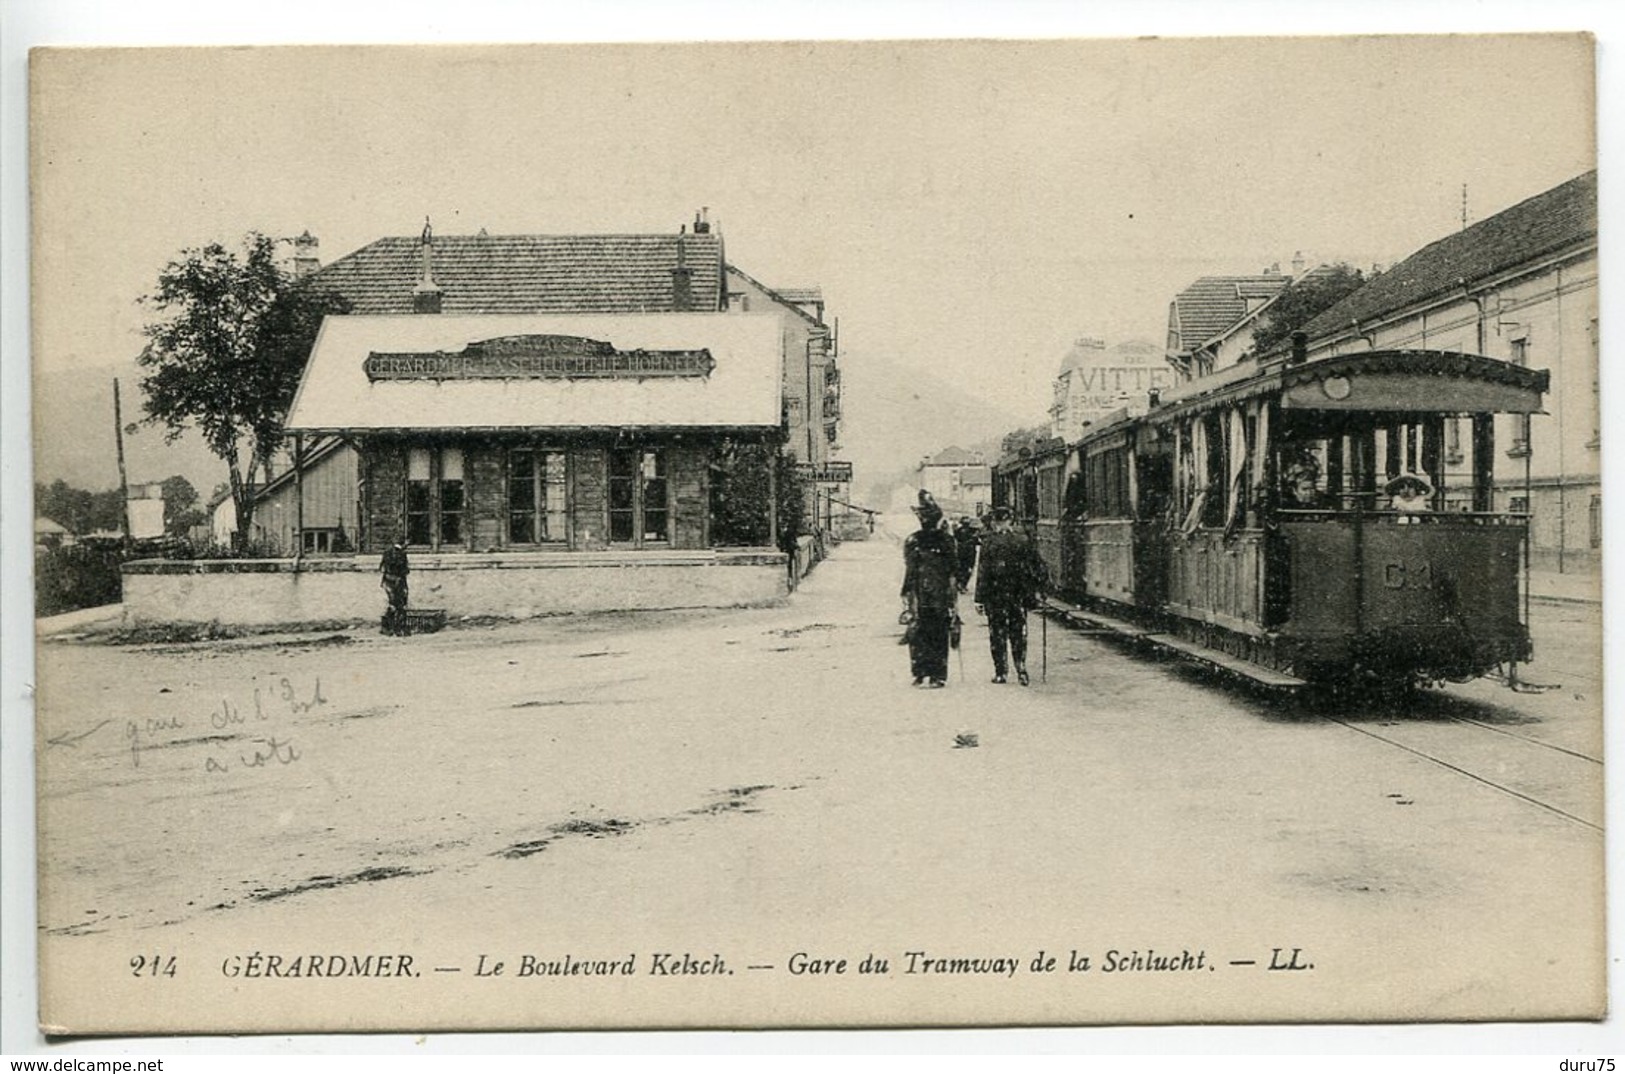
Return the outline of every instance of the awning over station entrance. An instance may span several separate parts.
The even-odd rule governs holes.
[[[728,313],[456,316],[452,315],[330,316],[323,322],[286,425],[291,432],[335,433],[606,429],[764,429],[780,425],[783,351],[781,324],[777,316]]]

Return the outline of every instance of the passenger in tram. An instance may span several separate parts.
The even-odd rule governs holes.
[[[1333,509],[1336,505],[1331,496],[1320,487],[1320,467],[1314,457],[1306,453],[1282,469],[1282,506],[1289,510],[1320,510]]]
[[[1426,479],[1411,472],[1394,477],[1385,487],[1385,492],[1390,498],[1390,508],[1403,514],[1416,514],[1425,513],[1431,510],[1432,487]]]

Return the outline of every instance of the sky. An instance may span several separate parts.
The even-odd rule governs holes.
[[[673,232],[705,205],[724,236],[728,259],[771,286],[822,285],[849,364],[871,353],[922,368],[1009,411],[1042,419],[1058,364],[1078,335],[1162,342],[1172,294],[1204,272],[1247,273],[1304,258],[1385,264],[1460,226],[1464,183],[1470,220],[1483,217],[1595,166],[1589,44],[1576,36],[945,42],[926,41],[450,48],[77,51],[35,57],[35,359],[42,369],[102,365],[138,352],[144,311],[134,303],[179,250],[260,230],[280,237],[313,232],[325,263],[384,235],[415,235],[428,216],[439,233]]]

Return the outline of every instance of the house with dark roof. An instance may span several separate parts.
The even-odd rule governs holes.
[[[725,263],[721,236],[699,215],[693,229],[660,235],[436,236],[380,239],[324,267],[314,266],[314,240],[300,237],[295,262],[300,275],[344,300],[348,312],[324,320],[286,422],[292,451],[260,487],[255,536],[292,562],[275,561],[290,584],[261,579],[275,598],[232,604],[204,582],[158,600],[169,618],[284,621],[342,618],[379,603],[374,574],[381,552],[400,544],[412,563],[413,592],[453,614],[515,616],[566,611],[709,606],[773,600],[789,578],[772,489],[781,453],[824,462],[834,438],[826,404],[835,356],[816,287],[781,295]],[[134,579],[138,616],[145,582]],[[188,601],[188,615],[163,602]]]
[[[1535,565],[1565,571],[1594,571],[1600,562],[1601,536],[1597,172],[1590,171],[1424,246],[1307,323],[1309,359],[1371,349],[1437,349],[1465,351],[1551,371],[1545,415],[1497,417],[1496,509],[1529,512]],[[1447,423],[1447,464],[1463,462],[1464,421]]]
[[[930,493],[948,515],[981,515],[992,503],[992,482],[991,469],[982,453],[951,446],[923,459],[916,467],[916,485]]]
[[[1251,345],[1251,333],[1261,315],[1293,280],[1274,269],[1255,275],[1201,277],[1179,292],[1170,303],[1165,358],[1182,380],[1198,377],[1236,363]]]

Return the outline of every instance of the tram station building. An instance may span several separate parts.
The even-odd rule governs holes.
[[[317,283],[346,300],[350,311],[324,321],[288,418],[290,457],[259,489],[255,535],[283,554],[260,560],[141,564],[126,579],[127,606],[136,619],[239,622],[309,622],[369,615],[379,608],[377,555],[399,542],[412,562],[412,603],[460,616],[520,617],[559,612],[736,605],[776,600],[788,586],[787,557],[773,510],[774,457],[803,450],[826,462],[839,426],[838,378],[819,291],[804,287],[785,297],[725,264],[720,236],[699,218],[694,233],[609,236],[467,236],[382,239],[313,273]]]

